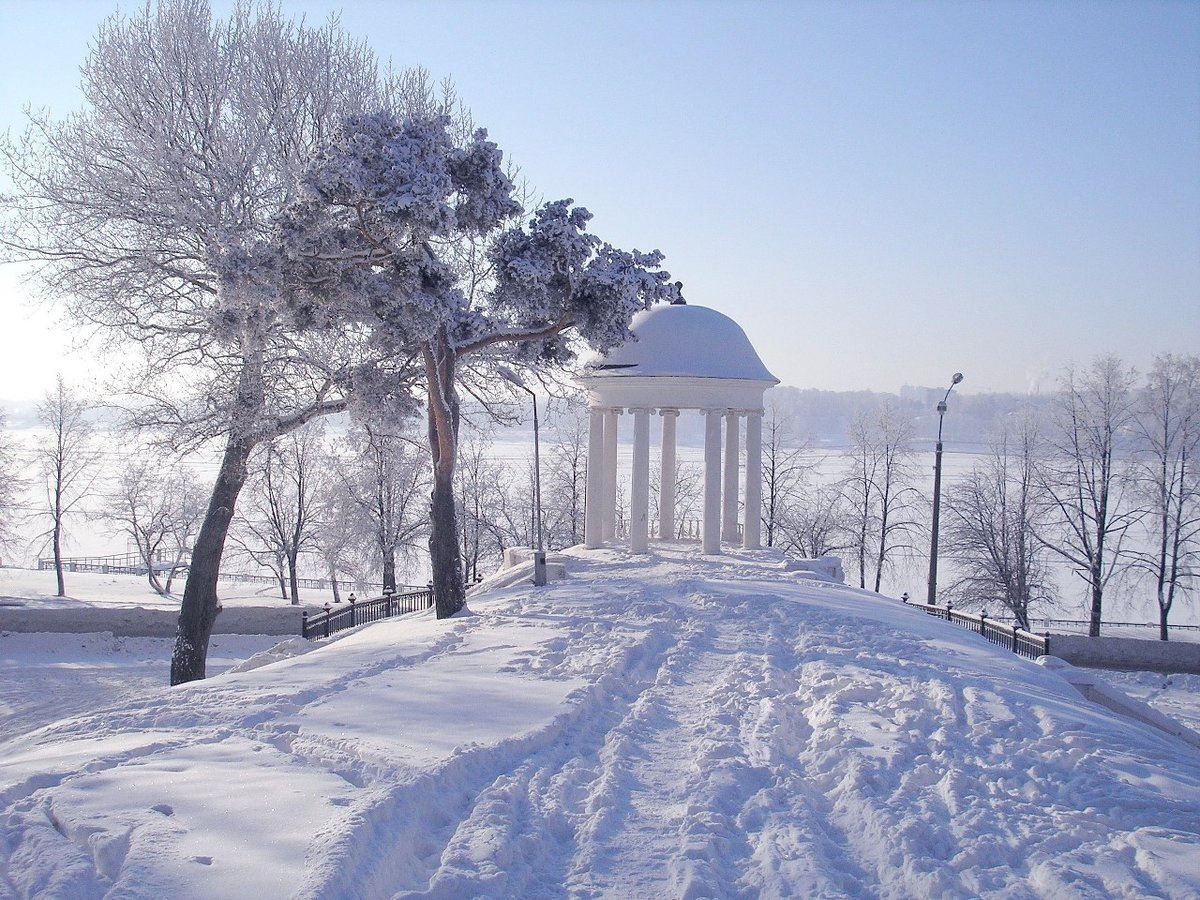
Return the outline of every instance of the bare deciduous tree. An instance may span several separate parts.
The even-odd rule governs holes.
[[[1046,507],[1039,471],[1041,442],[1037,419],[1027,412],[1014,423],[1009,423],[993,443],[987,458],[947,492],[946,548],[956,556],[960,572],[948,591],[962,602],[978,606],[997,605],[1010,611],[1021,628],[1030,629],[1030,615],[1038,605],[1051,601],[1046,545],[1036,536],[1043,527]]]
[[[23,483],[22,468],[15,444],[7,429],[7,417],[4,411],[0,409],[0,554],[13,546],[17,540],[16,528],[19,517],[20,496]]]
[[[1137,428],[1141,439],[1141,459],[1138,468],[1139,492],[1147,513],[1145,520],[1151,547],[1133,554],[1137,564],[1154,582],[1159,617],[1160,639],[1168,640],[1168,618],[1178,598],[1192,588],[1200,562],[1200,478],[1197,474],[1197,457],[1200,453],[1200,357],[1167,355],[1158,357],[1140,394]]]
[[[460,550],[466,579],[471,582],[483,576],[490,566],[494,567],[503,548],[495,520],[495,513],[502,490],[508,479],[503,466],[494,460],[488,437],[472,427],[466,431],[460,449],[460,463],[456,476],[456,489],[459,512]]]
[[[76,392],[68,388],[60,375],[37,409],[39,423],[47,432],[36,449],[36,457],[45,491],[45,512],[51,524],[43,536],[52,550],[56,575],[58,596],[66,596],[62,559],[62,551],[69,521],[79,511],[79,504],[88,497],[98,473],[98,451],[95,444],[93,427],[87,418],[88,406]]]
[[[875,591],[880,591],[883,574],[895,552],[910,546],[906,543],[918,526],[914,513],[918,495],[912,440],[912,420],[891,403],[883,403],[870,413],[859,413],[852,424],[849,470],[842,483],[851,512],[849,516],[852,539],[848,542],[858,567],[860,587],[867,587],[869,574]]]
[[[794,419],[781,410],[775,402],[768,402],[763,431],[762,452],[763,511],[762,518],[765,542],[768,547],[777,547],[779,536],[778,532],[786,510],[798,500],[802,488],[811,473],[813,466],[807,459],[808,445],[795,434]]]
[[[357,521],[365,543],[371,547],[380,565],[384,590],[396,590],[397,557],[413,554],[426,534],[428,520],[425,499],[429,487],[424,455],[416,440],[397,429],[367,423],[351,434],[350,443],[353,449],[340,461],[339,483],[345,502],[342,514],[351,516]]]
[[[349,114],[390,106],[427,112],[434,96],[422,72],[404,72],[380,82],[378,61],[364,44],[347,36],[333,19],[319,28],[283,16],[275,4],[238,3],[227,20],[215,20],[206,0],[162,0],[104,21],[82,68],[83,109],[61,120],[33,110],[24,137],[0,141],[0,155],[14,188],[0,199],[0,243],[10,258],[35,263],[37,280],[49,296],[63,298],[77,321],[124,341],[125,360],[139,375],[129,387],[139,424],[169,431],[176,448],[209,441],[223,445],[220,465],[202,526],[196,536],[171,667],[172,684],[203,678],[209,637],[217,612],[217,575],[232,516],[255,449],[319,416],[345,408],[347,384],[364,382],[390,348],[371,348],[355,330],[315,334],[286,310],[278,289],[276,215],[291,200],[297,169]]]
[[[130,463],[118,474],[101,513],[102,517],[119,524],[135,547],[146,569],[150,586],[160,595],[169,596],[176,572],[180,570],[190,549],[191,539],[204,511],[203,491],[192,473],[184,469],[169,473],[159,461],[141,458]]]
[[[550,443],[546,470],[543,475],[545,483],[542,491],[546,537],[549,547],[574,546],[582,541],[588,441],[588,426],[586,410],[581,404],[569,405],[555,417],[549,436]]]
[[[843,483],[818,483],[815,478],[809,478],[805,485],[781,510],[778,521],[776,546],[784,552],[796,552],[811,559],[839,552],[854,545],[852,514]]]
[[[1051,452],[1041,476],[1058,523],[1057,533],[1043,537],[1044,545],[1064,559],[1087,584],[1089,597],[1089,635],[1100,635],[1104,593],[1114,575],[1131,562],[1123,544],[1129,531],[1142,515],[1133,498],[1132,448],[1120,445],[1136,422],[1135,374],[1119,358],[1110,355],[1097,358],[1085,370],[1068,369],[1064,377],[1049,443]]]
[[[251,479],[251,500],[243,519],[248,539],[241,541],[245,551],[258,562],[271,568],[278,576],[282,596],[296,606],[300,602],[298,578],[301,555],[315,547],[322,481],[326,474],[321,446],[322,433],[312,425],[275,440],[262,451],[260,464]]]

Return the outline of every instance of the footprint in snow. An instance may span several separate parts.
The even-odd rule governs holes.
[[[208,856],[193,856],[190,860],[202,865],[208,866],[212,865],[213,861],[212,857]]]
[[[169,817],[174,815],[174,810],[170,805],[163,803],[165,804],[158,804],[151,807],[151,810]]]

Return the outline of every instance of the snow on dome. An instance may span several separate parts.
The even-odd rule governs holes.
[[[741,327],[726,315],[706,307],[682,304],[662,304],[636,314],[631,323],[633,339],[608,353],[592,359],[587,365],[586,376],[690,377],[756,381],[777,384],[778,380],[768,371]]]

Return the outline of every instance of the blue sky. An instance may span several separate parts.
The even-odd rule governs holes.
[[[321,18],[340,8],[344,27],[368,38],[380,55],[454,79],[467,103],[546,199],[570,195],[595,213],[594,230],[619,245],[662,249],[690,301],[716,307],[740,320],[769,366],[784,382],[804,387],[898,389],[901,384],[939,384],[955,369],[967,373],[966,390],[1049,388],[1061,363],[1115,350],[1142,368],[1161,350],[1200,350],[1200,3],[443,3],[283,2],[285,11]],[[18,126],[24,102],[67,112],[76,102],[77,67],[108,2],[0,2],[0,129]],[[62,342],[43,315],[18,307],[12,273],[0,274],[4,329],[0,329],[0,396],[10,396],[16,362],[36,348],[37,360],[20,368],[30,386],[52,373]]]

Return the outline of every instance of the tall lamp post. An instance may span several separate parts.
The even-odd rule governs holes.
[[[535,475],[535,518],[536,546],[534,554],[534,573],[533,582],[535,586],[543,586],[547,583],[546,572],[546,557],[544,547],[540,471],[540,447],[538,410],[536,394],[511,369],[501,366],[498,370],[502,378],[511,384],[529,394],[532,399],[534,435]]]
[[[963,380],[963,373],[954,373],[950,384],[942,400],[936,405],[939,416],[938,434],[935,451],[934,486],[933,500],[931,544],[928,581],[927,605],[934,605],[936,600],[940,511],[943,444],[942,436],[944,416],[948,408],[947,404],[948,398],[953,388]]]

